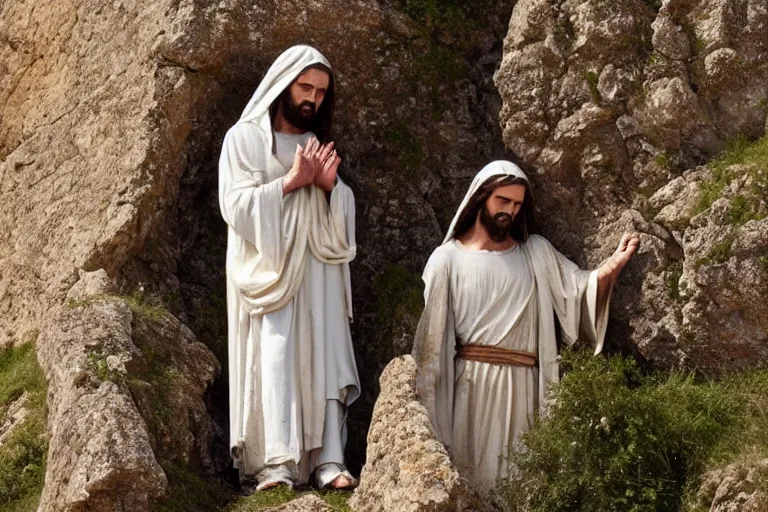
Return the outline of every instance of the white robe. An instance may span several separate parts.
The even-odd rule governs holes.
[[[439,437],[447,447],[460,473],[481,491],[488,491],[498,479],[509,475],[509,454],[519,445],[522,434],[531,428],[536,410],[540,408],[547,385],[558,380],[554,311],[563,327],[565,341],[572,343],[580,336],[596,344],[596,353],[601,350],[609,308],[597,313],[597,273],[582,270],[558,252],[543,237],[532,235],[527,242],[501,252],[467,250],[453,239],[433,252],[424,272],[426,306],[415,337],[414,356],[419,365],[418,386],[420,395]],[[455,359],[456,344],[489,345],[507,349],[537,353],[539,367],[500,365]]]
[[[335,398],[347,406],[359,396],[359,383],[349,329],[352,312],[349,262],[355,255],[354,195],[340,179],[327,202],[323,191],[315,187],[304,187],[283,197],[281,177],[288,171],[271,153],[271,137],[255,123],[239,122],[225,136],[220,161],[219,197],[222,215],[229,226],[227,260],[230,404],[230,443],[236,465],[244,476],[255,475],[267,465],[294,462],[299,469],[299,482],[305,482],[317,462],[318,449],[322,446],[326,400]],[[271,393],[263,394],[264,382],[271,384]],[[264,428],[276,424],[284,424],[282,428]]]

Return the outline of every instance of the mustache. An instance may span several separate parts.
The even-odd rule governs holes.
[[[298,105],[298,109],[303,111],[305,107],[309,108],[310,109],[312,114],[314,115],[316,111],[316,105],[312,102],[308,101],[304,101]]]
[[[511,215],[503,212],[496,213],[493,217],[494,222],[499,223],[503,223],[507,224],[511,223],[514,219],[515,218]]]

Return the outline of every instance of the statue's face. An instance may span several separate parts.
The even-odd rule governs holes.
[[[330,76],[324,71],[317,69],[309,69],[298,77],[290,87],[291,102],[301,116],[308,120],[312,119],[322,103],[328,90],[330,82]]]
[[[486,209],[491,217],[495,217],[499,214],[506,214],[509,218],[510,224],[522,207],[525,196],[525,186],[520,184],[514,184],[497,187],[491,194],[486,203]]]
[[[491,194],[482,207],[479,213],[480,221],[492,239],[498,242],[503,242],[513,235],[511,229],[515,217],[521,209],[525,195],[525,186],[518,184],[513,184],[498,187]]]

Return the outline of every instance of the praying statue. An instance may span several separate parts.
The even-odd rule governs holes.
[[[308,484],[313,473],[317,487],[349,488],[357,484],[344,465],[347,407],[361,395],[350,332],[352,309],[349,262],[356,256],[354,192],[336,175],[341,160],[330,138],[336,82],[329,62],[317,49],[302,45],[288,49],[272,64],[237,122],[225,135],[219,163],[219,198],[221,213],[228,226],[226,265],[227,283],[230,446],[233,463],[243,480],[257,480],[257,491],[280,485]]]
[[[433,252],[424,270],[425,306],[415,337],[413,355],[418,365],[417,386],[420,398],[435,429],[459,471],[476,488],[485,493],[514,469],[509,456],[521,447],[521,436],[533,426],[536,411],[543,407],[548,386],[559,381],[555,319],[559,321],[564,341],[570,345],[578,339],[590,342],[600,354],[605,336],[611,290],[619,275],[639,246],[637,234],[624,234],[615,253],[595,271],[584,271],[557,251],[546,239],[534,233],[533,200],[529,180],[520,168],[508,161],[493,161],[475,176],[441,246]]]

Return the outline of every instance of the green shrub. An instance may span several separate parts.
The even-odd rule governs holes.
[[[689,479],[702,471],[726,432],[740,424],[743,409],[724,386],[696,383],[693,377],[676,374],[664,376],[643,376],[634,360],[617,357],[608,360],[582,352],[566,352],[563,356],[564,379],[554,390],[555,400],[547,420],[539,422],[523,439],[528,450],[512,455],[519,471],[512,479],[499,485],[491,496],[505,510],[560,511],[670,511],[679,509]]]
[[[0,447],[0,512],[31,512],[36,510],[44,479],[47,448],[45,433],[46,411],[45,407],[46,381],[36,359],[34,342],[30,341],[18,347],[10,347],[0,351],[0,424],[9,405],[26,392],[24,407],[27,411],[27,416],[16,425]]]

